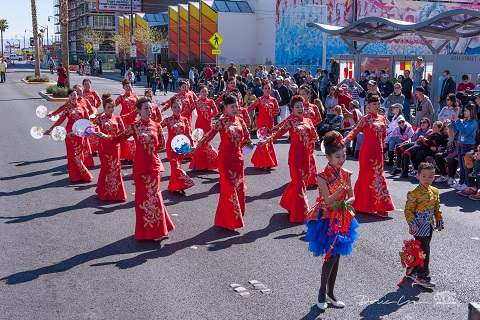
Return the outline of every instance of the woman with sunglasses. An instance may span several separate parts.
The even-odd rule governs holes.
[[[424,118],[420,120],[420,125],[414,133],[410,141],[406,141],[401,144],[396,146],[395,149],[396,159],[395,168],[392,172],[392,175],[396,175],[402,172],[402,168],[403,152],[409,148],[415,145],[417,141],[421,138],[425,137],[432,132],[430,119]]]
[[[456,100],[456,97],[454,93],[451,93],[447,95],[446,102],[446,106],[443,107],[438,115],[438,120],[440,121],[451,120],[454,113],[458,118],[460,109]]]
[[[403,115],[400,115],[397,119],[397,123],[398,125],[392,132],[389,136],[386,142],[388,149],[388,161],[387,166],[394,166],[394,152],[396,146],[406,142],[409,142],[413,135],[414,134],[412,126],[406,121]]]
[[[351,206],[357,211],[371,213],[375,213],[381,217],[388,217],[388,211],[395,210],[387,185],[384,175],[384,166],[383,141],[386,136],[386,121],[384,117],[379,114],[380,104],[380,95],[370,95],[368,98],[369,113],[361,118],[356,127],[352,129],[344,139],[345,142],[349,142],[362,131],[364,134],[364,142],[361,146],[359,158],[359,163],[360,169],[358,178],[354,188],[355,199]]]
[[[335,116],[333,109],[337,104],[338,106],[337,87],[335,86],[330,86],[329,91],[329,93],[325,99],[326,115],[328,121],[331,121]]]
[[[403,109],[403,105],[405,100],[405,96],[402,93],[402,87],[401,83],[396,83],[394,86],[394,92],[389,95],[386,99],[385,102],[385,106],[388,110],[388,120],[391,121],[395,118],[395,114],[393,109],[393,105],[397,104],[401,104],[402,106],[401,110]],[[390,128],[392,129],[387,128],[387,133],[393,131],[394,127]]]

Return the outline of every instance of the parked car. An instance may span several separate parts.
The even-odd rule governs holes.
[[[15,60],[22,61],[23,59],[23,57],[19,55],[14,54],[10,54],[9,58],[11,59],[9,60]]]

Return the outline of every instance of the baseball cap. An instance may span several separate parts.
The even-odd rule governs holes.
[[[368,83],[369,84],[374,86],[377,85],[376,81],[372,80],[369,80]]]
[[[422,60],[423,62],[423,57],[421,56],[419,56],[415,59]]]
[[[365,77],[366,75],[365,71],[364,73],[363,71],[361,74],[362,77]]]
[[[389,75],[387,74],[382,74],[382,77],[385,78],[389,78]]]
[[[371,73],[373,74],[370,74],[370,78],[377,78],[377,75],[375,73]]]
[[[355,107],[359,108],[359,102],[356,100],[352,100],[350,103],[354,105]]]
[[[276,79],[277,80],[283,81],[285,79],[281,76],[277,76]]]
[[[403,110],[403,105],[399,103],[395,103],[391,105],[391,108],[399,108],[397,109]]]

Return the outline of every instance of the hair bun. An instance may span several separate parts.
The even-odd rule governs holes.
[[[111,94],[107,92],[105,93],[103,93],[102,96],[102,100],[106,100],[106,99],[111,97]]]

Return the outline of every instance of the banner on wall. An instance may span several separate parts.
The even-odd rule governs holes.
[[[123,12],[131,12],[131,8],[130,6],[132,2],[133,12],[142,12],[142,0],[96,0],[97,11]]]

